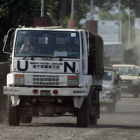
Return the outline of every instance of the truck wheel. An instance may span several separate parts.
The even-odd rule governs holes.
[[[59,112],[57,113],[56,114],[56,115],[61,116],[65,113]]]
[[[21,121],[23,123],[31,123],[32,121],[32,116],[22,116]]]
[[[108,104],[107,107],[107,111],[110,113],[114,113],[115,111],[115,107],[116,109],[115,104],[116,103],[111,103],[113,104]]]
[[[97,115],[93,116],[90,116],[89,119],[89,123],[92,125],[97,125]]]
[[[85,98],[82,105],[80,109],[78,109],[77,116],[77,123],[78,127],[87,127],[89,123],[89,105],[88,98],[89,97]]]
[[[20,122],[20,115],[19,110],[19,106],[13,106],[12,108],[11,104],[12,106],[11,96],[8,96],[7,108],[8,116],[8,124],[11,126],[19,126]]]
[[[135,98],[139,98],[139,93],[133,93],[133,97]]]

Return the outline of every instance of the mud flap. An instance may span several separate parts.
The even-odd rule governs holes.
[[[100,107],[99,96],[99,92],[100,91],[96,90],[92,92],[91,97],[91,102],[90,113],[91,117],[93,115],[97,115],[98,120],[100,117]]]
[[[18,95],[14,95],[16,96],[11,96],[12,106],[16,106],[19,105],[20,100]]]
[[[73,101],[74,99],[74,107],[77,108],[81,108],[82,104],[84,100],[84,99],[83,95],[82,97],[74,97]]]

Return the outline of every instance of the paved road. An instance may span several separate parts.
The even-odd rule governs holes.
[[[117,102],[116,108],[116,112],[112,114],[108,113],[107,113],[105,108],[101,108],[101,117],[99,121],[97,126],[90,126],[87,128],[78,128],[76,125],[76,118],[72,117],[64,117],[44,118],[35,118],[32,123],[31,125],[24,125],[22,124],[18,127],[13,127],[2,124],[0,124],[0,140],[4,139],[5,140],[58,140],[93,140],[91,139],[98,140],[140,140],[140,98],[134,98],[130,95],[123,95],[123,96],[121,101]]]

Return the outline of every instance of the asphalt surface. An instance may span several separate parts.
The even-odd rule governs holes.
[[[52,117],[42,118],[34,118],[32,123],[28,125],[26,124],[19,124],[21,125],[17,127],[9,126],[4,124],[0,124],[0,140],[54,140],[106,140],[140,140],[140,98],[134,98],[130,95],[122,94],[122,99],[116,103],[116,112],[114,113],[108,113],[104,107],[101,107],[101,117],[98,121],[98,125],[93,127],[94,126],[90,126],[87,128],[78,128],[76,125],[76,118],[74,117],[56,117],[50,118]]]

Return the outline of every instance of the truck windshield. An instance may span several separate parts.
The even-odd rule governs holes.
[[[79,34],[78,32],[66,31],[42,31],[38,30],[34,31],[28,30],[18,30],[17,33],[15,45],[15,49],[14,53],[15,57],[26,57],[30,56],[41,57],[63,57],[68,58],[66,57],[75,58],[79,58],[80,56],[80,51],[79,38]]]
[[[112,72],[107,71],[109,72],[105,71],[103,76],[103,80],[112,80]]]
[[[136,76],[136,71],[135,67],[115,67],[115,68],[119,73],[121,75]]]

